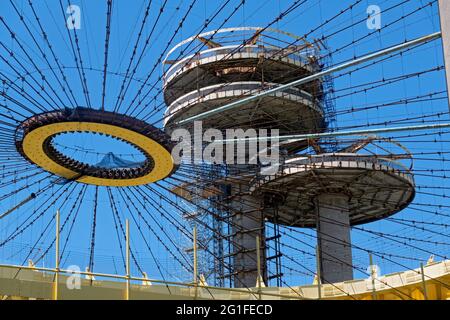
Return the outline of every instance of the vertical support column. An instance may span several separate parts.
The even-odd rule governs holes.
[[[425,279],[425,275],[423,263],[420,263],[421,273],[421,277],[423,289],[423,292],[424,300],[428,300],[427,288]]]
[[[258,234],[256,237],[256,242],[257,260],[257,279],[258,295],[258,299],[260,300],[262,299],[261,292],[262,283],[261,282],[262,278],[261,273],[261,260],[260,249],[261,247],[260,242],[260,238]]]
[[[60,227],[60,214],[59,210],[57,210],[55,220],[56,227],[55,246],[55,270],[56,270],[54,286],[54,300],[58,300],[59,292],[59,268],[60,270],[59,255],[60,235],[59,231]]]
[[[125,300],[129,300],[130,298],[130,236],[129,225],[129,221],[130,220],[126,219],[126,277],[127,277],[126,281],[126,285]]]
[[[450,19],[449,21],[450,13],[450,1],[446,0],[439,0],[440,21],[442,34],[442,39],[444,54],[445,64],[446,68],[447,86],[448,91],[450,91]],[[450,100],[449,102],[449,109],[450,107]]]
[[[322,284],[321,267],[320,256],[320,251],[318,246],[316,246],[316,272],[317,280],[318,298],[319,300],[322,299],[322,294],[321,290]]]
[[[239,186],[234,186],[231,191],[233,199],[231,203],[232,213],[232,230],[233,236],[232,240],[233,250],[233,256],[234,286],[238,288],[253,287],[257,286],[258,275],[256,239],[258,235],[260,242],[260,262],[261,274],[265,283],[267,279],[264,227],[264,221],[262,217],[261,203],[251,196],[241,194],[243,188]]]
[[[350,237],[350,227],[348,203],[349,199],[346,195],[338,194],[323,194],[316,197],[317,205],[317,235],[321,270],[320,271],[322,284],[340,282],[353,279],[352,257]]]

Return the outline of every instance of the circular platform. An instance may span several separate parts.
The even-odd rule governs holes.
[[[247,81],[257,81],[281,83],[289,82],[316,72],[321,68],[317,59],[318,54],[315,46],[294,35],[273,29],[264,30],[260,28],[250,27],[246,28],[236,28],[222,29],[209,32],[188,39],[175,46],[167,56],[163,63],[168,67],[164,72],[164,98],[168,105],[181,96],[202,87],[223,83]],[[183,47],[196,39],[205,43],[201,48],[187,56],[183,55]],[[298,88],[317,95],[321,92],[321,82],[319,80]],[[243,44],[243,39],[254,39]]]
[[[78,108],[48,112],[31,117],[20,124],[16,131],[16,147],[23,157],[47,171],[66,179],[88,184],[103,186],[132,186],[151,183],[163,179],[172,173],[175,168],[170,152],[172,145],[168,136],[160,130],[140,120],[125,115],[85,108],[77,107]],[[106,167],[81,162],[58,151],[53,142],[57,135],[74,132],[85,132],[102,134],[128,143],[144,155],[145,161],[138,163],[133,167],[122,168]]]
[[[268,196],[276,195],[284,200],[278,202],[278,213],[277,222],[284,225],[299,227],[316,227],[316,217],[315,198],[320,194],[346,194],[349,198],[350,224],[355,225],[375,221],[391,215],[405,208],[415,197],[414,179],[410,169],[391,159],[351,153],[332,153],[295,158],[287,161],[278,174],[259,177],[253,180],[251,188],[252,193]],[[274,216],[267,216],[267,220],[273,220]]]
[[[318,71],[318,67],[312,64],[308,64],[299,58],[297,59],[274,55],[275,49],[270,50],[264,47],[252,46],[247,46],[240,48],[237,46],[213,49],[202,52],[194,57],[188,57],[180,61],[170,69],[168,71],[165,78],[164,97],[167,104],[169,104],[179,97],[198,88],[214,84],[258,80],[263,79],[268,82],[287,83],[311,74]],[[311,84],[300,88],[313,92],[320,92],[320,81],[316,81]]]

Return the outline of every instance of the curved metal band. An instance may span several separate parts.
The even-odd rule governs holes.
[[[83,183],[101,186],[133,186],[152,183],[165,178],[174,170],[174,161],[169,151],[156,141],[144,135],[128,129],[113,125],[93,122],[60,122],[46,125],[37,128],[29,132],[24,136],[22,146],[24,154],[28,157],[28,159],[45,170],[61,177]],[[101,133],[125,140],[141,149],[153,158],[154,164],[153,169],[145,175],[136,178],[126,179],[101,178],[87,175],[80,176],[80,173],[67,168],[59,164],[49,157],[44,149],[45,140],[57,134],[72,131],[84,131]]]

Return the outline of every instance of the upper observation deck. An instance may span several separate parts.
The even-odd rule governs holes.
[[[285,83],[314,73],[321,69],[318,46],[309,43],[305,39],[280,30],[254,27],[241,27],[215,30],[191,37],[176,45],[167,55],[164,61],[164,98],[168,105],[180,97],[192,91],[211,85],[247,81],[256,81],[276,83]],[[298,88],[318,96],[321,91],[321,82],[317,81]]]

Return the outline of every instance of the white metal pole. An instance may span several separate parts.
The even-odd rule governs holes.
[[[317,73],[271,89],[267,90],[255,95],[229,103],[225,105],[199,114],[177,122],[178,125],[188,123],[196,120],[200,120],[215,114],[228,110],[233,109],[246,104],[252,101],[258,100],[265,96],[270,95],[279,91],[282,91],[291,87],[305,84],[324,77],[325,76],[353,66],[361,64],[389,54],[398,51],[423,43],[428,42],[441,37],[441,33],[437,32],[432,34],[409,41],[362,57],[350,61]]]
[[[450,17],[450,0],[439,0],[440,23],[441,27],[442,39],[444,55],[445,64],[446,68],[446,74],[447,86],[448,92],[450,88]],[[449,110],[450,108],[450,100],[449,101]],[[449,98],[450,99],[450,95]]]
[[[59,271],[60,267],[59,260],[59,252],[60,236],[59,232],[60,224],[60,213],[58,209],[56,212],[55,222],[56,226],[55,247],[55,268],[56,272],[55,273],[54,294],[54,299],[58,301],[58,297],[59,291],[58,293],[59,281]]]
[[[261,292],[261,283],[262,279],[261,270],[261,264],[260,245],[260,237],[258,236],[256,236],[256,241],[257,259],[257,276],[258,294],[258,299],[260,300],[262,299]]]
[[[423,263],[420,263],[421,273],[421,277],[423,289],[424,300],[428,300],[427,288],[426,285],[424,269]]]
[[[198,271],[197,267],[198,263],[197,258],[197,228],[198,227],[194,226],[193,231],[193,248],[194,262],[193,277],[195,288],[194,286],[195,294],[194,299],[197,299],[198,293]]]
[[[317,281],[318,297],[319,301],[322,297],[321,292],[321,287],[322,283],[321,279],[322,275],[321,276],[321,271],[320,258],[321,260],[320,254],[320,250],[319,246],[320,245],[316,246],[316,269]]]
[[[315,139],[331,137],[346,136],[383,133],[396,132],[409,131],[432,130],[450,128],[450,123],[442,123],[438,124],[421,125],[411,126],[391,127],[385,128],[367,129],[347,131],[339,131],[320,133],[301,134],[295,135],[270,136],[264,137],[252,137],[240,139],[231,139],[215,140],[215,142],[228,143],[234,143],[238,141],[265,141],[278,140],[291,142],[299,140]]]
[[[129,225],[129,221],[130,220],[126,219],[126,278],[127,276],[126,283],[126,290],[125,299],[128,300],[130,299],[130,236]]]
[[[372,300],[376,300],[377,298],[376,292],[375,277],[375,267],[373,263],[373,257],[371,253],[369,253],[370,272],[372,285]]]

